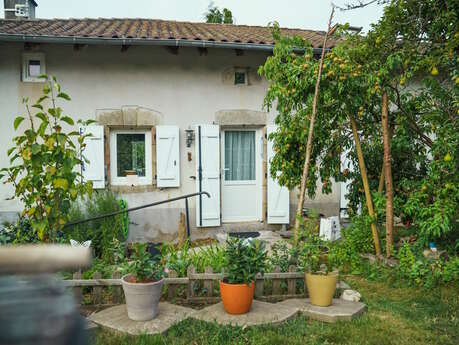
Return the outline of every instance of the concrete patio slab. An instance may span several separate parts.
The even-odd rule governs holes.
[[[91,315],[87,319],[102,327],[112,330],[133,335],[146,334],[150,335],[162,333],[168,330],[173,325],[181,321],[190,317],[195,312],[194,310],[165,302],[161,302],[159,305],[159,311],[158,315],[155,319],[148,321],[133,321],[128,318],[125,304],[109,308]]]
[[[328,307],[321,307],[312,305],[308,299],[290,299],[279,303],[275,306],[286,306],[290,308],[297,308],[297,310],[311,319],[332,323],[339,321],[349,321],[361,315],[366,309],[366,305],[360,302],[352,302],[339,299],[333,299],[332,305]]]
[[[205,308],[193,314],[191,317],[200,320],[211,322],[215,322],[221,325],[243,326],[243,327],[260,325],[264,324],[277,325],[294,317],[299,312],[298,308],[287,305],[274,304],[260,301],[254,300],[251,309],[247,314],[237,315],[231,315],[225,312],[222,302]]]

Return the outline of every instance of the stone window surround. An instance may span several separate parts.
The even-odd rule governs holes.
[[[258,75],[257,71],[258,67],[238,66],[231,66],[223,69],[221,73],[222,83],[225,85],[233,87],[242,87],[247,86],[258,85],[262,82],[262,78]],[[245,84],[235,84],[235,80],[234,80],[236,72],[245,72],[246,76],[246,80]]]
[[[267,126],[267,121],[268,115],[266,112],[244,109],[229,109],[225,110],[220,110],[215,113],[215,124],[222,126]]]
[[[99,124],[104,126],[105,175],[106,174],[107,187],[116,192],[127,193],[134,193],[151,191],[156,189],[156,155],[155,126],[159,124],[163,115],[155,110],[139,106],[123,106],[119,109],[108,108],[96,110],[96,120]],[[147,185],[129,186],[111,185],[110,166],[110,133],[112,129],[129,129],[133,130],[144,129],[150,129],[152,142],[152,185]]]

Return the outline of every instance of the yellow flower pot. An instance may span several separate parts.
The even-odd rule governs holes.
[[[316,274],[306,273],[305,278],[311,304],[318,306],[326,307],[331,305],[333,297],[335,291],[338,278],[338,273],[336,270],[325,275],[323,274]]]

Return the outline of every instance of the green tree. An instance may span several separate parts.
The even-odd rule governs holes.
[[[229,9],[225,8],[224,7],[221,11],[213,2],[210,2],[207,12],[204,15],[207,23],[228,24],[233,24],[233,18],[232,13]]]
[[[50,78],[43,76],[46,80],[42,96],[30,106],[27,98],[23,100],[27,112],[27,116],[17,116],[14,121],[14,130],[17,132],[22,122],[27,118],[29,122],[29,127],[13,138],[14,146],[9,149],[10,167],[0,169],[0,179],[5,179],[4,183],[12,183],[15,189],[14,197],[19,199],[25,205],[21,216],[29,218],[33,230],[43,242],[55,242],[58,231],[62,229],[68,219],[68,211],[72,202],[78,197],[92,192],[92,182],[84,182],[79,167],[82,161],[82,153],[85,147],[84,139],[89,135],[84,135],[77,131],[65,132],[65,126],[75,126],[74,120],[64,113],[63,109],[57,104],[57,100],[70,101],[70,97],[62,90],[55,77]],[[93,121],[77,121],[81,125],[87,125]],[[33,115],[32,110],[37,110]]]
[[[373,217],[380,222],[391,212],[419,227],[419,236],[424,241],[441,238],[455,230],[454,220],[457,216],[459,201],[458,158],[459,128],[457,120],[458,98],[457,50],[459,37],[457,20],[458,6],[452,2],[436,1],[394,1],[387,2],[382,19],[365,36],[341,31],[337,45],[326,55],[319,97],[307,190],[310,197],[314,197],[317,180],[321,179],[323,193],[331,192],[331,179],[337,181],[352,180],[350,197],[353,210],[364,204],[364,182],[359,171],[340,170],[340,154],[349,150],[355,167],[363,160],[367,172],[370,190],[376,191],[379,184],[384,151],[389,154],[386,160],[392,170],[393,184],[389,194],[386,187],[385,210],[379,208]],[[260,69],[270,83],[264,103],[267,108],[276,106],[278,130],[273,136],[275,153],[271,173],[280,171],[279,182],[291,188],[299,186],[304,159],[305,145],[312,105],[313,90],[318,66],[309,44],[300,38],[282,37],[276,26],[273,33],[276,43],[273,54]],[[350,124],[353,119],[361,141],[362,157],[357,157]],[[386,256],[391,254],[392,234],[389,227],[386,231]],[[383,126],[383,110],[387,115]],[[383,129],[385,133],[385,145],[383,145]],[[387,208],[388,200],[394,205]]]

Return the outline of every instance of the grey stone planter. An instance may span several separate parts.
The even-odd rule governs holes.
[[[156,317],[158,313],[158,306],[161,296],[164,278],[157,282],[145,283],[130,283],[125,280],[129,275],[122,277],[122,284],[126,300],[128,318],[135,321],[145,321],[150,320]]]

